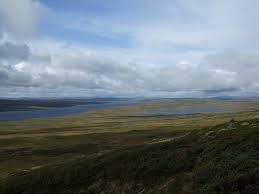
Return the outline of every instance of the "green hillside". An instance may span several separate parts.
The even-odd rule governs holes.
[[[24,171],[2,179],[0,194],[47,194],[106,193],[140,193],[138,194],[151,193],[161,194],[170,193],[245,193],[250,194],[259,192],[259,119],[245,121],[232,121],[213,127],[206,128],[184,133],[167,139],[159,140],[134,146],[124,147],[99,155],[95,155],[78,159],[51,165],[28,171]]]

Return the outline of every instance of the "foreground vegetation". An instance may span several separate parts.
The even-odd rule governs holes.
[[[1,184],[1,193],[18,193],[37,193],[41,194],[46,193],[162,193],[253,193],[259,193],[259,120],[252,120],[239,122],[233,121],[210,128],[202,129],[187,133],[183,136],[167,141],[150,143],[127,148],[118,149],[108,153],[98,156],[89,157],[40,168],[26,172],[16,174],[3,180]]]

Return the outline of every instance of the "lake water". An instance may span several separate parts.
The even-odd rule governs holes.
[[[40,118],[55,117],[69,115],[77,114],[103,108],[107,108],[115,106],[128,105],[137,104],[143,102],[136,100],[114,100],[112,101],[105,101],[101,103],[99,102],[95,104],[78,105],[69,107],[55,108],[50,108],[42,110],[20,111],[0,112],[0,121],[11,121],[28,119],[35,118]],[[144,110],[133,112],[137,116],[157,116],[178,115],[182,115],[200,113],[216,113],[225,112],[224,108],[214,107],[178,107],[174,108],[160,108],[152,110]]]
[[[112,101],[100,103],[93,104],[79,105],[69,107],[55,108],[50,108],[42,110],[21,111],[0,112],[0,121],[8,121],[21,120],[35,118],[40,118],[55,117],[69,115],[73,114],[77,114],[94,110],[116,106],[126,105],[135,104],[137,103],[137,101],[131,100],[115,100],[117,101]]]

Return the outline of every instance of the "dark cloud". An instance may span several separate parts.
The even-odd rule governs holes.
[[[15,69],[11,67],[12,68],[4,68],[0,69],[0,87],[33,87],[37,86],[32,80],[32,75],[26,72],[22,72],[18,71]],[[38,87],[40,87],[39,84]]]
[[[203,90],[202,92],[206,93],[207,94],[214,94],[227,93],[231,94],[231,93],[240,91],[241,89],[239,88],[232,87],[228,88],[222,88],[216,89],[218,88],[213,89]]]
[[[0,70],[0,81],[4,81],[8,79],[8,75],[7,72]]]
[[[29,54],[30,54],[30,50],[28,46],[25,44],[17,44],[10,42],[5,42],[1,44],[0,45],[0,60],[28,60]]]

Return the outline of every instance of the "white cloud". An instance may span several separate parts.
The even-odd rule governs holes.
[[[28,46],[24,44],[17,44],[10,42],[4,42],[1,44],[0,42],[0,59],[5,60],[27,60],[30,51]]]
[[[0,0],[0,29],[5,32],[7,32],[11,34],[16,38],[22,38],[34,35],[37,31],[37,26],[40,18],[47,10],[47,8],[42,5],[39,1],[29,0]]]
[[[51,60],[47,57],[42,60],[35,60],[31,61],[32,56],[25,60],[21,60],[13,65],[9,66],[4,66],[0,69],[1,85],[2,89],[11,86],[14,88],[23,88],[24,93],[30,91],[34,88],[36,91],[43,90],[52,93],[56,88],[58,91],[63,90],[59,95],[73,95],[69,92],[75,92],[74,96],[81,95],[96,95],[101,93],[104,95],[135,95],[148,96],[146,95],[159,96],[163,95],[170,96],[179,96],[183,95],[194,96],[204,96],[227,95],[236,94],[241,95],[258,89],[259,81],[257,74],[259,70],[259,55],[253,54],[227,52],[208,56],[204,58],[203,62],[196,64],[184,61],[174,65],[166,66],[119,62],[119,59],[111,59],[88,51],[84,48],[78,47],[65,47],[62,43],[58,49],[57,43],[54,43],[53,49],[49,53]],[[33,45],[30,45],[30,56],[35,55]],[[49,50],[52,44],[48,43]],[[9,91],[9,94],[13,92]]]

